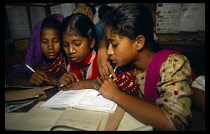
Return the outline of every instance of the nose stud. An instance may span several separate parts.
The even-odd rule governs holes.
[[[76,53],[76,50],[71,51],[74,53]]]

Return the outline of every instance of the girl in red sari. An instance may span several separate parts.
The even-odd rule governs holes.
[[[60,25],[64,17],[58,14],[52,14],[43,19],[39,22],[37,23],[33,29],[32,34],[30,41],[30,48],[27,52],[25,58],[21,64],[12,72],[8,76],[6,80],[8,85],[15,85],[36,86],[49,85],[53,85],[57,86],[57,84],[60,85],[57,82],[59,78],[66,70],[67,63],[61,50],[60,43],[60,35],[59,33]],[[25,64],[29,65],[31,68],[35,70],[35,72],[31,71],[30,69],[25,66]]]

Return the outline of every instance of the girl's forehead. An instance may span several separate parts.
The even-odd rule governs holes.
[[[63,34],[62,38],[63,42],[64,40],[67,41],[67,40],[70,41],[84,41],[88,40],[86,37],[75,35]]]
[[[51,30],[59,32],[59,30],[53,27],[44,27],[40,30],[43,31],[47,31]]]
[[[64,34],[68,34],[70,36],[81,36],[81,33],[77,31],[70,29],[68,29],[68,30],[64,32]]]
[[[65,33],[64,32],[63,37],[67,37],[78,38],[87,38],[76,34],[73,34]]]

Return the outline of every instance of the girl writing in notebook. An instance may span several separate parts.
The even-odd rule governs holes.
[[[61,37],[62,43],[61,43],[64,51],[69,60],[68,61],[67,72],[62,75],[59,80],[59,83],[63,83],[61,84],[69,87],[65,89],[72,89],[76,90],[77,89],[90,88],[94,88],[94,82],[93,82],[96,78],[101,76],[100,75],[97,66],[97,55],[95,49],[94,51],[94,47],[96,44],[96,31],[93,23],[88,16],[85,15],[81,13],[77,13],[69,16],[65,18],[64,19],[61,26]]]
[[[192,82],[191,68],[188,59],[183,55],[178,52],[170,50],[164,50],[158,51],[153,36],[153,23],[152,16],[148,8],[140,4],[131,4],[127,3],[115,8],[110,14],[106,23],[106,32],[108,44],[108,51],[106,46],[99,47],[99,52],[102,62],[107,62],[106,58],[108,53],[110,61],[120,67],[130,63],[134,65],[133,73],[135,76],[140,90],[138,95],[143,98],[146,98],[155,102],[155,104],[137,99],[121,92],[113,80],[107,76],[105,72],[110,72],[107,66],[99,66],[105,75],[98,79],[99,84],[97,86],[99,90],[106,98],[115,102],[137,119],[144,123],[152,126],[156,130],[186,130],[190,125],[190,120],[192,116],[190,108],[191,106],[191,101],[190,97],[192,93],[190,86]]]
[[[93,23],[86,15],[79,13],[75,14],[73,14],[65,18],[62,23],[61,28],[61,34],[63,50],[64,50],[66,54],[69,59],[69,62],[67,68],[67,72],[62,75],[59,81],[59,83],[61,83],[66,86],[61,89],[65,91],[68,90],[76,90],[89,88],[96,89],[95,85],[94,81],[95,81],[97,77],[100,77],[99,71],[97,65],[97,54],[94,48],[97,44],[96,37],[96,31],[95,27]],[[128,70],[130,69],[130,66],[126,67],[117,69],[119,70],[117,74],[118,78],[115,82],[116,82],[121,90],[122,91],[128,94],[137,94],[137,87],[135,83],[134,78]],[[132,90],[128,89],[129,86],[132,87]]]
[[[55,85],[57,84],[57,80],[65,71],[66,73],[66,67],[67,63],[61,50],[60,43],[60,37],[59,33],[60,25],[64,17],[58,14],[52,14],[43,19],[39,22],[37,23],[33,29],[32,34],[30,41],[30,48],[27,52],[23,61],[12,73],[8,75],[7,80],[7,84],[10,85],[18,85],[31,86],[38,85],[36,86],[43,85]]]

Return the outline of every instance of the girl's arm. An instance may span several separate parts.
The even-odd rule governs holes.
[[[74,83],[69,85],[66,87],[62,88],[63,91],[72,90],[89,89],[96,89],[95,82],[94,84],[95,79],[87,79],[83,80],[85,79],[80,79],[80,80]]]
[[[112,100],[122,107],[126,111],[134,117],[145,124],[151,125],[155,130],[169,131],[173,130],[173,128],[169,121],[166,117],[164,113],[161,108],[155,105],[135,98],[124,93],[120,92],[114,96]]]
[[[10,85],[15,85],[32,86],[36,86],[34,85],[38,86],[42,85],[44,81],[50,82],[49,81],[49,79],[48,79],[46,74],[43,72],[39,70],[37,70],[34,72],[30,74],[26,72],[26,68],[27,69],[25,65],[22,64],[18,66],[13,72],[8,75],[7,80],[7,84]]]
[[[137,99],[120,91],[115,83],[111,79],[107,77],[108,78],[104,78],[98,79],[100,85],[101,84],[102,84],[101,87],[97,86],[99,89],[99,90],[106,98],[115,102],[119,105],[126,111],[137,119],[145,124],[151,125],[155,130],[173,130],[173,128],[169,121],[166,117],[164,113],[161,108],[151,103],[142,101],[142,100]]]

